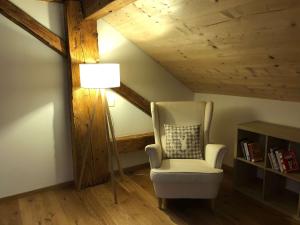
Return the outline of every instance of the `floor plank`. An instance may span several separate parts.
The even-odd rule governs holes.
[[[0,204],[0,225],[17,225],[21,224],[20,210],[19,207],[18,200],[14,199],[15,200],[9,200],[1,201]]]
[[[232,180],[230,176],[225,176],[217,203],[215,212],[212,212],[209,207],[208,201],[202,200],[168,200],[166,210],[159,210],[157,200],[155,196],[152,184],[149,178],[149,169],[141,169],[128,175],[121,181],[119,181],[118,190],[119,204],[114,204],[111,189],[111,184],[109,183],[89,188],[79,192],[71,187],[64,187],[57,190],[45,191],[14,199],[0,201],[0,225],[186,225],[284,225],[294,225],[299,224],[299,222],[286,217],[275,211],[265,207],[254,201],[234,191],[232,185]]]

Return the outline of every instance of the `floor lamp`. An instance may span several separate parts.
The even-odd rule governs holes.
[[[123,172],[118,154],[116,141],[113,124],[107,101],[106,93],[105,89],[109,88],[120,87],[120,68],[119,64],[79,64],[80,72],[80,83],[82,88],[92,89],[96,89],[97,101],[99,100],[99,89],[101,92],[102,102],[103,104],[105,128],[106,145],[108,149],[108,156],[109,168],[113,190],[114,200],[116,204],[117,202],[116,182],[114,173],[113,162],[115,157],[117,164],[121,177],[123,177]],[[79,177],[78,188],[81,189],[82,181],[85,169],[86,162],[88,153],[88,141],[84,145],[84,152],[82,160],[82,166]],[[92,134],[92,125],[94,122],[95,113],[96,109],[96,105],[94,105],[94,108],[90,122],[90,125],[87,133],[87,137],[89,137],[84,140],[89,140]]]

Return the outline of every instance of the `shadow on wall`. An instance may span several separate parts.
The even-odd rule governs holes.
[[[66,133],[57,132],[53,133],[55,134],[55,149],[60,149],[61,147],[59,143],[67,138],[68,142],[67,148],[71,151],[71,128],[70,111],[71,107],[69,102],[68,83],[68,73],[67,62],[64,58],[64,64],[63,71],[65,76],[63,80],[64,100],[63,105],[59,105],[64,108],[58,109],[59,112],[64,111],[65,113],[65,125],[68,129]],[[63,39],[66,40],[65,18],[64,13],[64,4],[53,2],[47,2],[48,6],[49,22],[49,27],[51,31],[56,30],[58,32],[54,32]],[[62,160],[66,157],[70,157],[69,154],[71,152],[63,151],[66,153],[65,157],[56,157],[56,162],[58,162],[56,168],[57,177],[59,177],[59,174],[63,171],[64,167],[62,169],[60,165],[64,165],[65,162]],[[60,130],[61,124],[59,120],[53,119],[54,130]]]
[[[60,3],[52,2],[44,2],[44,4],[48,4],[48,9],[49,23],[49,27],[51,31],[55,31],[54,33],[58,34],[61,38],[65,39],[65,24],[64,19],[65,21],[64,14],[64,5]]]
[[[214,111],[212,125],[211,129],[210,140],[212,143],[216,143],[225,144],[228,148],[228,152],[225,157],[224,163],[228,165],[233,165],[233,158],[235,146],[236,135],[237,125],[241,123],[257,120],[257,116],[253,109],[246,107],[240,107],[236,106],[231,108],[222,110],[220,109]],[[215,107],[219,107],[216,104]]]
[[[72,179],[71,166],[71,156],[69,122],[69,114],[67,105],[67,75],[64,61],[59,55],[36,39],[3,17],[0,17],[1,43],[0,41],[1,57],[0,66],[1,70],[0,97],[1,110],[0,111],[0,139],[5,136],[10,138],[12,143],[3,147],[0,141],[0,147],[6,154],[6,161],[10,158],[16,158],[13,163],[23,162],[16,167],[11,166],[14,170],[11,176],[10,181],[14,179],[18,182],[17,173],[29,175],[27,180],[28,184],[23,185],[29,187],[31,181],[35,180],[34,188],[39,188],[45,185],[51,185]],[[22,137],[10,132],[13,130],[19,130],[20,124],[23,124],[21,129],[28,128]],[[18,160],[16,156],[10,155],[15,153],[20,157],[26,157]],[[47,161],[50,163],[55,161],[55,165],[42,164]],[[38,166],[34,169],[28,168],[28,164],[32,167]],[[44,173],[45,178],[38,180]],[[52,159],[44,158],[50,155]],[[29,136],[30,140],[23,140]],[[34,123],[28,125],[29,121]],[[22,145],[25,141],[26,145]],[[56,171],[52,171],[54,167]]]

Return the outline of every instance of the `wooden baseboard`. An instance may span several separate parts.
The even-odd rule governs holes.
[[[54,185],[47,187],[42,188],[31,191],[18,194],[15,195],[2,198],[0,198],[0,202],[1,201],[16,199],[29,196],[30,195],[40,192],[47,191],[49,191],[71,186],[75,184],[74,183],[73,181],[69,181],[67,182],[62,183],[55,185]],[[150,164],[148,163],[143,163],[145,164],[141,164],[130,167],[124,168],[124,173],[128,173],[126,174],[132,173],[137,170],[150,168]],[[233,167],[227,165],[223,165],[223,169],[225,174],[232,175],[233,173]]]
[[[41,188],[34,190],[22,193],[21,193],[14,195],[1,198],[0,197],[0,201],[3,201],[16,199],[25,197],[41,192],[55,190],[67,187],[70,187],[74,185],[74,181],[67,181],[69,182],[58,183],[60,184],[52,185],[47,187]]]
[[[69,182],[65,182],[58,184],[34,190],[14,195],[1,198],[0,199],[1,202],[4,201],[16,199],[30,196],[31,195],[41,192],[55,190],[63,188],[68,187],[74,186],[74,181],[67,181]],[[145,164],[136,165],[131,167],[125,168],[124,167],[124,172],[127,173],[132,173],[137,170],[143,169],[150,168],[150,164],[148,163],[143,163]]]

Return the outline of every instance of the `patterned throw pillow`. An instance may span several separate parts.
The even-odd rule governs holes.
[[[177,159],[175,158],[190,159],[203,159],[201,150],[200,145],[200,125],[179,126],[173,125],[164,124],[166,139],[166,146],[164,152],[164,158],[170,158]]]

